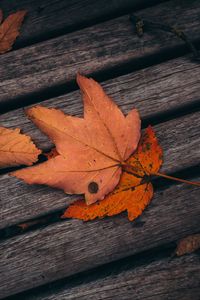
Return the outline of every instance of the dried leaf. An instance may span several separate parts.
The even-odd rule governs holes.
[[[191,253],[199,249],[200,249],[200,234],[195,234],[188,236],[184,238],[179,241],[175,252],[177,256],[182,256],[182,255]]]
[[[3,168],[11,166],[24,165],[32,165],[34,161],[35,163],[37,160],[38,156],[41,152],[40,150],[36,148],[36,147],[31,140],[29,136],[20,133],[20,129],[9,129],[2,127],[0,127],[0,168]]]
[[[12,46],[19,34],[19,30],[26,14],[27,12],[24,10],[20,11],[19,11],[8,16],[0,26],[0,54],[2,54],[9,51],[12,47]]]
[[[54,187],[63,189],[66,193],[75,194],[85,194],[87,205],[102,199],[115,188],[119,181],[123,162],[128,159],[136,148],[140,137],[140,118],[138,112],[134,109],[125,117],[121,111],[113,101],[105,93],[99,84],[91,79],[78,75],[77,81],[83,93],[84,109],[84,118],[79,118],[65,115],[63,112],[55,109],[49,109],[41,106],[33,107],[26,112],[31,119],[43,132],[49,136],[56,145],[56,149],[59,155],[39,165],[14,172],[13,175],[24,180],[30,184],[46,184]]]
[[[125,170],[122,175],[119,183],[113,192],[106,196],[106,198],[100,202],[87,206],[83,200],[80,200],[69,206],[62,217],[63,218],[74,218],[81,219],[85,221],[91,220],[97,218],[101,218],[118,214],[123,211],[128,211],[128,219],[131,221],[138,217],[149,203],[153,196],[153,187],[150,181],[150,175],[158,171],[162,163],[162,150],[159,145],[153,129],[149,126],[146,130],[140,141],[136,152],[127,161],[125,165]]]

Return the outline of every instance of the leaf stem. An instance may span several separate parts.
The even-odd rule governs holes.
[[[172,180],[177,181],[188,184],[198,186],[200,186],[200,182],[190,181],[182,179],[172,176],[157,172],[156,173],[152,174],[160,177],[164,177],[164,178]]]
[[[182,179],[172,176],[157,172],[151,174],[148,176],[152,175],[158,176],[161,177],[172,180],[188,184],[198,186],[200,187],[200,182],[190,181],[183,179]],[[124,163],[121,165],[124,171],[133,175],[140,178],[142,178],[146,175],[147,177],[148,175],[149,174],[144,174],[144,176],[137,174],[139,170],[145,173],[144,170],[139,169],[141,168],[134,167],[128,164]]]

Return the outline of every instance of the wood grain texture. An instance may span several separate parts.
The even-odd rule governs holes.
[[[0,57],[0,104],[23,98],[20,106],[26,106],[24,100],[34,93],[40,93],[51,88],[71,82],[78,70],[85,74],[100,72],[160,53],[164,50],[171,50],[183,43],[171,35],[158,32],[145,34],[144,38],[138,40],[126,15],[121,17],[68,34],[67,32],[107,19],[109,15],[117,15],[127,11],[129,7],[136,8],[148,1],[129,0],[119,1],[67,1],[43,0],[39,6],[37,1],[30,0],[14,1],[8,6],[8,1],[3,0],[0,5],[6,13],[22,7],[29,10],[29,16],[26,21],[17,45],[30,44],[37,40],[50,39],[44,42],[12,52]],[[142,226],[138,227],[135,221],[130,223],[124,214],[111,218],[84,223],[78,220],[66,220],[0,242],[0,298],[4,297],[93,268],[98,266],[181,238],[197,231],[200,221],[199,188],[177,184],[156,191],[153,201],[140,219]],[[168,262],[164,259],[144,266],[124,271],[74,287],[67,285],[56,294],[48,292],[28,299],[133,299],[200,299],[200,275],[199,258],[194,254]],[[198,104],[199,94],[200,69],[198,65],[191,63],[187,57],[183,57],[102,83],[110,95],[114,97],[122,109],[127,112],[135,105],[141,112],[142,118],[146,119]],[[29,186],[14,178],[4,175],[0,177],[0,229],[25,220],[63,208],[77,197],[68,197],[61,191],[41,186]],[[196,112],[155,126],[156,133],[165,152],[163,172],[172,172],[196,165],[200,162],[199,141],[200,112]],[[199,38],[199,21],[200,6],[197,0],[188,2],[170,1],[138,12],[139,15],[161,22],[179,26],[195,40]],[[47,150],[53,145],[25,118],[22,108],[0,116],[1,125],[9,127],[20,127],[34,139],[39,147]],[[75,92],[42,102],[48,106],[55,106],[70,114],[81,115],[82,107],[79,92]],[[59,34],[65,34],[57,38],[49,39]]]
[[[51,212],[57,209],[62,209],[71,202],[78,198],[80,199],[80,196],[72,196],[64,194],[62,191],[39,185],[29,185],[15,178],[5,175],[0,175],[0,228],[3,228],[43,214]],[[154,128],[164,152],[164,163],[162,169],[163,172],[168,173],[177,171],[181,169],[197,165],[200,160],[199,144],[200,140],[199,132],[200,128],[200,112],[196,113],[172,120],[155,126]]]
[[[143,223],[142,227],[134,226],[135,222],[129,222],[126,218],[124,214],[111,218],[84,223],[78,220],[69,220],[50,225],[46,228],[40,229],[21,235],[11,238],[0,243],[0,294],[2,298],[6,296],[56,280],[125,257],[181,238],[195,232],[199,229],[200,216],[199,195],[199,188],[178,184],[156,192],[153,201],[148,208],[142,215],[140,219]]]
[[[1,0],[0,5],[4,12],[4,15],[8,15],[12,12],[23,9],[28,10],[28,17],[23,27],[22,33],[19,38],[17,44],[26,43],[32,40],[37,40],[42,38],[46,39],[60,32],[73,30],[75,28],[82,26],[86,26],[92,22],[98,22],[99,20],[108,18],[113,15],[118,15],[124,12],[135,10],[136,8],[158,2],[160,1],[134,0],[98,0],[94,1],[90,0],[84,0],[80,1],[72,0],[64,1],[66,0],[41,0],[43,1],[27,0],[14,1]]]
[[[139,71],[115,78],[101,83],[108,95],[111,96],[124,112],[127,113],[134,107],[138,109],[143,119],[151,118],[156,115],[170,112],[199,102],[200,68],[198,64],[193,63],[185,56],[163,63],[143,69]],[[24,133],[31,136],[38,147],[47,150],[53,145],[46,136],[39,131],[26,116],[23,109],[18,109],[4,114],[0,115],[0,124],[5,127],[12,128],[20,127]],[[44,101],[38,104],[50,107],[55,107],[62,110],[66,113],[72,115],[82,116],[83,108],[80,92],[75,91],[56,98]]]
[[[200,294],[200,260],[198,254],[191,254],[193,255],[183,257],[169,261],[169,258],[160,260],[141,266],[117,273],[115,269],[111,271],[111,275],[105,276],[101,278],[94,280],[90,278],[88,283],[88,278],[84,277],[83,281],[80,285],[74,286],[66,281],[63,287],[55,291],[49,287],[45,292],[35,296],[34,293],[28,297],[27,294],[25,300],[59,300],[63,299],[68,300],[78,299],[83,300],[98,300],[103,299],[128,300],[132,299],[139,300],[147,299],[152,300],[167,300],[171,299],[176,300],[199,300]]]
[[[131,61],[140,59],[157,53],[161,51],[172,49],[176,46],[184,44],[171,34],[161,33],[146,33],[143,38],[139,39],[134,32],[133,26],[130,22],[127,15],[88,28],[24,48],[4,55],[0,57],[0,75],[1,79],[0,86],[0,103],[8,103],[15,100],[23,106],[26,104],[21,99],[22,96],[27,96],[33,93],[38,93],[43,92],[51,86],[51,88],[56,86],[63,85],[73,80],[77,71],[87,74],[106,70],[121,64],[127,64]],[[180,27],[194,39],[199,38],[199,26],[200,22],[199,17],[200,9],[199,0],[194,0],[190,2],[186,1],[169,1],[147,9],[140,11],[139,15],[167,24],[176,25]]]

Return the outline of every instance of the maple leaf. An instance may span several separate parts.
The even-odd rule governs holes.
[[[34,144],[31,140],[29,136],[20,133],[20,129],[9,129],[2,127],[0,127],[0,168],[3,168],[11,166],[24,165],[32,165],[34,161],[35,163],[37,160],[38,156],[41,152]]]
[[[123,162],[128,159],[133,152],[137,147],[140,136],[140,129],[141,123],[139,115],[136,109],[131,110],[126,117],[123,114],[116,104],[105,93],[99,84],[93,80],[77,74],[77,81],[83,93],[84,111],[84,118],[73,117],[66,115],[59,110],[46,108],[41,106],[34,107],[27,110],[27,113],[30,118],[56,145],[56,151],[60,154],[39,165],[11,173],[15,176],[24,180],[30,184],[46,184],[54,187],[63,189],[66,193],[75,194],[85,194],[86,204],[90,204],[102,199],[115,188],[119,181],[122,169]]]
[[[157,173],[162,163],[162,150],[158,142],[154,132],[150,125],[145,131],[142,137],[135,153],[128,159],[124,165],[124,170],[119,183],[113,192],[106,196],[105,199],[100,202],[87,206],[83,200],[78,200],[68,207],[62,218],[77,218],[86,221],[94,219],[98,217],[102,218],[106,216],[112,216],[127,210],[128,214],[128,219],[131,221],[138,217],[149,203],[153,196],[153,187],[150,181],[150,176],[155,173]]]
[[[19,11],[10,15],[6,18],[2,24],[1,23],[3,18],[3,14],[1,9],[0,11],[0,21],[1,19],[0,26],[0,54],[2,54],[9,51],[12,47],[12,46],[19,34],[19,30],[26,14],[27,12],[24,10]]]

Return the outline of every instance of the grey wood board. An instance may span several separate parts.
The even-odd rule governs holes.
[[[145,211],[140,218],[143,225],[142,227],[134,226],[134,222],[127,221],[126,214],[85,223],[79,220],[70,219],[66,221],[50,225],[45,228],[40,229],[5,240],[0,243],[0,294],[2,298],[9,295],[13,294],[69,276],[130,255],[177,240],[199,230],[200,215],[199,196],[199,187],[177,184],[156,192],[153,201]]]
[[[16,45],[32,40],[35,40],[48,37],[59,33],[60,32],[72,30],[77,27],[84,26],[92,22],[96,22],[100,19],[108,18],[111,15],[119,14],[129,10],[131,11],[142,6],[149,6],[153,2],[160,2],[158,1],[136,0],[98,0],[94,1],[90,0],[84,0],[80,1],[72,0],[44,0],[40,1],[30,0],[22,0],[18,1],[14,0],[10,1],[5,0],[1,0],[0,6],[3,11],[5,16],[7,16],[15,11],[24,9],[27,10],[27,17],[21,30],[21,33],[17,41]]]
[[[128,300],[132,299],[139,300],[147,299],[158,300],[167,300],[171,299],[176,300],[199,300],[200,296],[200,257],[196,254],[192,254],[190,255],[174,259],[170,261],[169,257],[164,259],[155,261],[138,267],[116,273],[114,269],[109,276],[99,278],[96,274],[97,279],[88,281],[87,275],[83,280],[83,283],[75,286],[75,284],[66,282],[62,288],[55,290],[50,287],[44,292],[37,295],[33,293],[29,296],[26,295],[26,300],[65,300],[78,300],[98,300],[103,299]]]
[[[146,33],[142,39],[138,38],[134,31],[133,26],[130,22],[127,15],[85,29],[43,42],[5,54],[0,57],[0,75],[1,79],[0,86],[0,102],[6,104],[15,99],[19,102],[22,96],[28,97],[31,93],[39,93],[56,86],[62,85],[74,79],[77,71],[87,74],[97,72],[102,72],[125,63],[152,55],[164,50],[171,49],[184,43],[171,34],[156,32]],[[194,39],[199,38],[199,28],[200,22],[199,18],[200,10],[199,0],[193,1],[169,1],[140,11],[139,15],[167,24],[176,25],[182,29]],[[23,97],[23,107],[25,100]]]
[[[44,186],[36,185],[29,185],[15,178],[6,174],[0,176],[0,228],[12,225],[37,216],[51,212],[58,209],[62,209],[79,197],[79,200],[81,196],[72,196],[64,194],[64,192]],[[200,161],[200,153],[199,146],[200,138],[199,134],[200,118],[200,112],[195,113],[163,123],[159,124],[154,127],[159,140],[164,152],[164,163],[162,169],[163,172],[168,173],[177,171],[187,167],[196,166]]]
[[[101,83],[108,95],[112,97],[115,102],[120,106],[124,113],[128,113],[134,106],[139,110],[142,119],[151,118],[156,115],[170,112],[199,102],[200,70],[200,65],[193,63],[188,59],[188,56],[178,58],[134,72]],[[38,147],[44,150],[48,150],[52,145],[49,139],[29,121],[25,114],[24,109],[21,108],[16,110],[0,115],[0,125],[11,128],[21,127],[22,132],[30,135]],[[50,107],[55,107],[62,110],[66,113],[71,115],[82,116],[83,107],[80,92],[75,91],[56,98],[44,101],[38,104]]]

